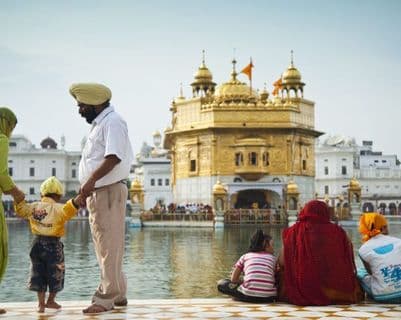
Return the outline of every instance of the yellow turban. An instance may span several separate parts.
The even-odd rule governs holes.
[[[69,90],[70,94],[79,102],[89,105],[99,105],[111,99],[112,94],[110,89],[104,85],[96,83],[75,83],[71,85]]]
[[[44,196],[48,194],[52,194],[63,195],[63,188],[61,183],[56,177],[52,176],[44,181],[41,185],[40,190],[42,196]]]
[[[385,226],[387,225],[387,221],[385,217],[382,215],[378,213],[364,213],[360,218],[359,226],[359,230],[362,235],[363,235],[362,240],[364,242],[377,235],[381,233],[381,229]]]

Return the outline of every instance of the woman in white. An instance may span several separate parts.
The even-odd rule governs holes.
[[[367,294],[376,301],[388,303],[401,303],[401,239],[394,237],[388,235],[388,227],[386,218],[382,215],[378,213],[364,213],[360,219],[359,230],[362,235],[363,244],[359,250],[359,255],[364,265],[366,270],[362,269],[358,270],[358,278]]]

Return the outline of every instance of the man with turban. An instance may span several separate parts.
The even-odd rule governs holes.
[[[76,99],[79,113],[92,127],[82,152],[82,156],[79,167],[80,193],[83,199],[87,199],[80,205],[86,205],[90,214],[89,218],[94,246],[101,274],[100,283],[92,298],[92,305],[82,311],[86,314],[98,314],[110,310],[115,306],[123,306],[127,305],[126,293],[127,289],[126,278],[122,270],[122,265],[124,252],[125,230],[125,215],[128,192],[126,181],[128,177],[133,156],[126,123],[110,103],[112,94],[110,89],[102,84],[94,83],[75,83],[70,86],[70,94]]]
[[[393,237],[388,235],[388,224],[386,219],[382,214],[376,213],[365,213],[360,217],[359,230],[362,236],[363,245],[359,248],[359,255],[366,269],[358,269],[358,277],[364,290],[375,300],[383,303],[401,303],[401,239]]]
[[[13,197],[15,202],[21,202],[25,197],[23,192],[17,188],[15,184],[9,175],[8,166],[9,139],[13,130],[17,123],[17,119],[14,113],[8,108],[4,107],[0,107],[0,282],[2,279],[6,269],[8,258],[8,238],[7,227],[4,214],[4,210],[1,199],[2,193],[9,194]],[[5,310],[0,308],[0,314],[5,313]]]

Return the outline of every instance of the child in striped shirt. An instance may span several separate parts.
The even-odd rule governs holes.
[[[252,236],[250,245],[249,252],[241,256],[235,265],[230,279],[224,279],[219,281],[217,287],[220,292],[231,296],[236,300],[260,303],[272,302],[276,301],[277,291],[275,280],[276,257],[273,254],[274,251],[272,238],[261,230],[257,230]],[[241,282],[240,277],[243,273],[243,281]]]

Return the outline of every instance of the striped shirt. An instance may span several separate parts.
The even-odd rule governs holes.
[[[275,283],[275,272],[276,258],[273,254],[265,252],[249,252],[240,257],[240,259],[236,262],[235,266],[243,271],[244,275],[244,282],[239,286],[238,290],[244,294],[249,296],[264,297],[268,297],[277,296],[277,289]]]

